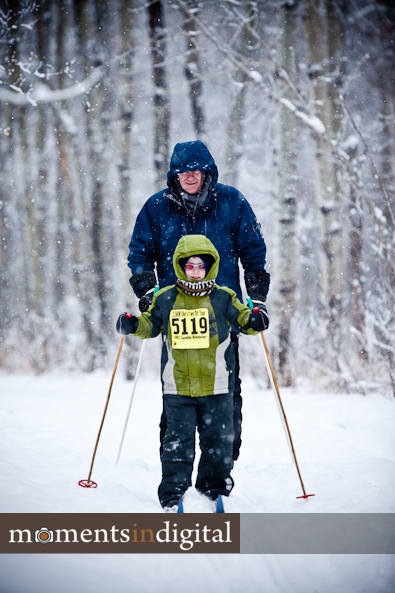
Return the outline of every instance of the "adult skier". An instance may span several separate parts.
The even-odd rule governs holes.
[[[259,223],[249,203],[238,189],[218,182],[218,170],[214,159],[206,145],[199,140],[175,144],[167,177],[167,187],[150,197],[146,202],[137,217],[129,246],[128,264],[132,273],[130,283],[139,301],[140,311],[146,311],[151,303],[155,285],[163,287],[174,283],[176,279],[172,263],[173,254],[180,237],[191,234],[202,234],[210,239],[218,251],[221,261],[217,282],[234,290],[238,298],[242,299],[239,272],[239,261],[243,268],[246,289],[255,306],[265,303],[271,276],[265,271],[266,247]],[[232,332],[231,337],[234,346],[236,363],[233,399],[234,407],[234,428],[233,459],[238,459],[241,441],[242,404],[237,332]],[[163,410],[160,425],[160,438],[161,444],[166,428],[166,414]]]

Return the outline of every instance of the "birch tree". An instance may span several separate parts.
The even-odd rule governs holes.
[[[170,118],[167,77],[166,68],[166,32],[164,20],[164,9],[162,0],[154,0],[147,5],[149,25],[153,89],[154,125],[154,164],[156,175],[156,184],[158,188],[161,187],[167,171],[169,156],[169,134]]]
[[[243,131],[244,131],[244,120],[246,116],[246,97],[250,80],[246,70],[234,66],[232,72],[233,83],[232,88],[232,99],[228,118],[226,156],[227,178],[230,184],[236,186],[238,179],[239,161],[243,153],[245,146]],[[258,17],[258,6],[256,0],[250,0],[241,8],[235,8],[234,3],[230,1],[228,9],[234,17],[238,18],[240,23],[238,32],[231,51],[236,51],[240,59],[248,66],[255,68],[260,46],[260,38],[257,31]]]
[[[297,120],[289,110],[281,109],[279,114],[278,189],[276,215],[278,227],[277,239],[277,271],[279,321],[278,331],[279,369],[283,384],[289,386],[293,384],[295,372],[292,360],[292,321],[295,315],[296,278],[298,266],[297,261],[297,246],[295,236],[296,219],[297,169]],[[288,75],[291,82],[295,85],[296,79],[296,35],[297,27],[295,21],[297,16],[295,8],[284,4],[281,9],[281,35],[279,51],[280,66]]]
[[[342,206],[341,198],[342,193],[338,184],[337,164],[333,158],[331,142],[336,139],[340,123],[336,81],[331,72],[333,65],[336,66],[341,36],[340,23],[329,2],[322,0],[318,2],[308,0],[305,4],[305,16],[306,30],[311,62],[309,76],[314,82],[313,89],[316,114],[325,125],[326,135],[316,137],[316,157],[314,162],[315,174],[315,191],[319,201],[321,236],[320,267],[320,282],[322,294],[321,311],[327,322],[326,332],[329,338],[333,354],[339,353],[339,327],[342,311],[343,271]],[[336,355],[335,365],[339,368],[339,359]]]
[[[205,121],[203,101],[203,93],[201,60],[199,53],[199,29],[198,24],[200,8],[198,3],[194,0],[185,0],[181,4],[183,15],[183,27],[185,35],[185,41],[186,45],[184,73],[188,84],[191,109],[191,117],[195,134],[197,139],[205,140]]]

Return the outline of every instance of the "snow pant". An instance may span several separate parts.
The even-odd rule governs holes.
[[[238,334],[235,332],[231,332],[230,335],[234,350],[235,362],[233,400],[233,432],[234,436],[233,447],[233,459],[238,460],[241,444],[242,416],[242,403],[240,374],[239,355],[239,343]],[[166,433],[167,421],[165,408],[163,406],[160,422],[160,454],[162,454],[163,448],[163,441],[165,433]]]
[[[233,396],[233,430],[234,434],[233,447],[233,460],[238,460],[241,444],[242,418],[242,407],[241,384],[240,374],[239,355],[239,341],[238,334],[234,332],[231,332],[230,337],[233,345],[235,358],[234,383]]]
[[[192,397],[164,394],[163,399],[167,422],[166,430],[164,436],[161,456],[162,470],[162,480],[158,489],[159,500],[163,507],[175,505],[192,484],[191,480],[195,456],[195,434],[198,429],[201,454],[198,466],[195,487],[205,495],[214,500],[221,494],[227,496],[233,487],[234,482],[230,475],[233,465],[232,451],[233,443],[233,406],[231,394],[203,396],[199,397]]]

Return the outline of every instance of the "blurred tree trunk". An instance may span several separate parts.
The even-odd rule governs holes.
[[[363,284],[363,270],[362,261],[363,239],[363,211],[358,190],[356,187],[351,186],[349,203],[350,243],[350,251],[349,255],[350,267],[346,282],[348,287],[347,294],[350,300],[350,311],[349,324],[346,323],[347,327],[351,327],[351,346],[354,357],[356,354],[361,360],[366,362],[368,358],[365,330],[365,308]]]
[[[195,0],[185,0],[183,7],[183,11],[184,19],[183,28],[185,32],[186,41],[185,65],[184,70],[186,79],[188,83],[190,101],[193,127],[196,138],[205,141],[205,121],[203,103],[202,73],[198,42],[199,36],[198,26],[199,16],[199,6]]]
[[[86,44],[85,49],[90,66],[102,69],[104,73],[102,82],[91,90],[87,112],[87,130],[92,183],[91,194],[91,217],[90,223],[92,243],[93,270],[95,289],[91,303],[91,317],[95,338],[93,346],[95,358],[95,366],[102,364],[106,353],[107,338],[113,334],[114,287],[118,279],[118,267],[113,263],[118,254],[118,237],[116,232],[118,219],[118,194],[119,188],[117,167],[118,163],[118,150],[114,127],[117,121],[118,110],[117,89],[117,62],[105,59],[104,49],[117,56],[118,24],[117,16],[111,13],[111,5],[106,3],[95,5],[88,3],[86,7]]]
[[[119,76],[119,119],[117,123],[116,137],[119,139],[119,144],[120,160],[119,165],[120,181],[121,185],[120,190],[120,200],[121,226],[124,238],[129,231],[131,212],[130,196],[131,192],[132,174],[131,176],[133,157],[132,128],[134,120],[134,96],[136,91],[134,87],[132,71],[134,56],[134,25],[129,4],[121,1],[120,14],[120,30],[118,34],[120,39],[120,46],[121,56]],[[132,7],[135,2],[131,2]]]
[[[36,268],[35,255],[36,251],[37,231],[35,227],[35,202],[36,194],[34,180],[29,176],[27,180],[22,172],[27,163],[31,164],[34,157],[31,153],[32,139],[35,135],[34,125],[32,132],[28,129],[28,120],[29,106],[16,106],[11,103],[2,103],[0,112],[1,124],[0,144],[3,179],[0,185],[2,219],[1,238],[2,242],[1,269],[1,325],[8,337],[2,343],[2,355],[5,365],[16,358],[18,370],[32,368],[36,371],[40,370],[35,352],[37,344],[35,314],[38,292],[38,280],[35,276]],[[3,31],[2,58],[0,62],[5,67],[2,76],[7,86],[27,91],[28,87],[23,85],[21,67],[25,64],[32,49],[32,39],[28,44],[21,45],[14,33],[21,21],[21,8],[15,5],[5,10],[1,17],[7,17],[7,26]],[[22,351],[25,356],[18,356]]]
[[[119,119],[116,134],[119,142],[120,158],[119,168],[120,172],[120,218],[118,227],[120,236],[119,240],[122,246],[120,257],[121,262],[129,242],[131,230],[133,225],[131,197],[133,186],[133,128],[135,122],[134,109],[136,90],[133,78],[133,67],[135,48],[135,27],[133,10],[138,3],[133,0],[130,4],[121,1],[121,13],[120,24],[121,54],[122,58],[120,63],[119,80],[120,94]],[[129,276],[126,271],[120,277],[123,310],[137,310],[137,300],[134,296],[128,281]],[[142,344],[138,343],[136,348],[126,348],[123,356],[126,372],[126,379],[130,380],[134,379],[138,358],[138,351]]]
[[[336,74],[335,70],[338,66],[338,55],[341,47],[342,27],[335,8],[329,0],[308,0],[305,4],[305,25],[311,62],[310,77],[314,82],[314,102],[317,116],[324,123],[326,130],[326,137],[316,137],[315,182],[315,190],[318,200],[321,217],[320,221],[321,235],[320,281],[322,296],[322,313],[327,322],[327,334],[329,341],[327,351],[331,356],[336,367],[339,371],[339,354],[341,350],[339,347],[343,292],[344,288],[343,277],[343,231],[342,192],[338,182],[337,164],[333,157],[331,143],[337,141],[341,122]]]
[[[280,109],[279,133],[278,178],[278,193],[276,218],[278,222],[277,261],[276,272],[279,295],[278,309],[280,313],[278,330],[279,350],[279,369],[281,382],[288,387],[294,384],[295,375],[292,359],[292,320],[295,315],[295,303],[297,264],[297,246],[295,231],[297,211],[296,204],[297,180],[297,121],[294,115],[287,109]],[[296,40],[297,28],[296,21],[297,15],[295,7],[284,4],[281,9],[281,44],[279,48],[279,58],[281,67],[285,71],[292,82],[296,83]]]
[[[154,0],[147,5],[149,21],[149,25],[152,71],[152,77],[154,88],[153,96],[154,114],[154,164],[156,175],[156,185],[158,189],[163,186],[163,180],[166,176],[169,159],[169,138],[170,120],[169,97],[166,70],[166,31],[164,21],[164,13],[163,2],[160,0]]]
[[[234,83],[232,88],[233,96],[229,115],[227,131],[226,158],[226,176],[229,183],[234,186],[237,184],[239,169],[239,161],[243,154],[245,148],[243,135],[244,127],[244,120],[246,113],[246,98],[249,78],[245,69],[235,67],[232,73]],[[248,0],[243,7],[244,9],[241,30],[235,44],[235,48],[247,67],[251,67],[251,61],[256,58],[260,48],[259,37],[256,30],[257,25],[258,9],[256,0]]]

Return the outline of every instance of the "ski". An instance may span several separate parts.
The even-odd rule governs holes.
[[[221,495],[218,495],[218,497],[216,501],[215,512],[216,513],[223,513],[225,512],[222,497]]]
[[[217,499],[213,501],[212,513],[225,513],[224,507],[223,500],[221,495],[219,495]],[[184,504],[182,499],[180,499],[177,505],[172,506],[165,509],[165,512],[184,513]]]

